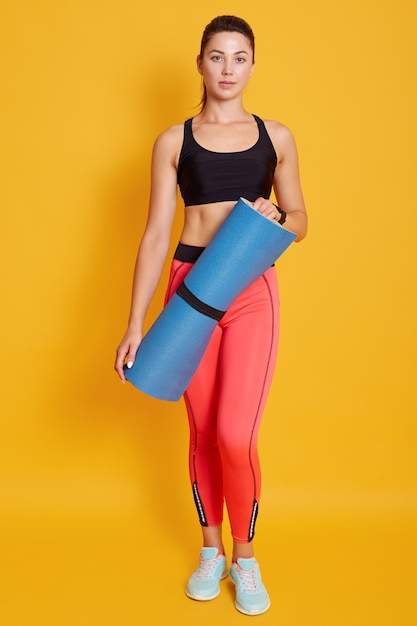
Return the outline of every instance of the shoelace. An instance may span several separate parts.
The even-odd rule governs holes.
[[[257,587],[255,573],[254,569],[247,571],[238,568],[237,570],[242,581],[245,587],[245,590],[250,591],[256,591]]]
[[[216,564],[216,558],[210,559],[204,559],[200,558],[200,562],[197,573],[195,574],[199,577],[210,577],[214,568]]]

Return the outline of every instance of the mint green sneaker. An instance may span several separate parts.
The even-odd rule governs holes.
[[[189,578],[186,590],[186,595],[192,599],[202,601],[206,601],[211,600],[218,596],[220,592],[220,581],[228,576],[226,557],[220,554],[217,548],[203,547],[200,554],[200,562],[198,568]]]
[[[258,562],[253,558],[238,558],[236,563],[232,563],[230,570],[230,576],[235,586],[236,594],[235,606],[241,612],[247,615],[257,615],[266,612],[270,606],[270,600],[267,592],[262,582]]]

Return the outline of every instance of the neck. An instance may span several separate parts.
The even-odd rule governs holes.
[[[204,109],[198,116],[200,120],[209,123],[227,123],[239,121],[246,121],[247,119],[253,117],[244,109],[241,98],[237,101],[220,102],[218,101],[208,100],[208,101]]]

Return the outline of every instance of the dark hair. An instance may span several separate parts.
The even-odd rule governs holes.
[[[208,24],[206,26],[203,33],[200,50],[200,58],[203,59],[204,51],[211,38],[216,34],[224,32],[236,32],[241,34],[246,37],[252,49],[253,57],[253,62],[255,59],[255,40],[253,31],[247,22],[241,18],[229,15],[223,15],[215,18]],[[207,100],[207,93],[205,85],[203,83],[203,95],[200,103],[201,111],[205,108]]]

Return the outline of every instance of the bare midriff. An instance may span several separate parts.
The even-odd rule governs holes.
[[[180,239],[181,243],[189,245],[206,247],[227,217],[236,203],[235,201],[219,202],[185,207],[184,227]]]

